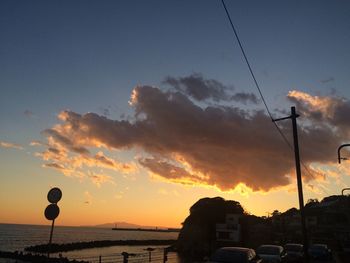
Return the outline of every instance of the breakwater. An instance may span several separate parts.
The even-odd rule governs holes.
[[[27,262],[40,263],[88,263],[87,261],[77,260],[70,260],[66,258],[62,257],[56,258],[49,258],[43,255],[36,255],[29,253],[17,252],[12,252],[0,251],[0,258],[5,258],[10,259],[19,260]]]
[[[50,247],[48,244],[44,244],[26,247],[25,250],[26,251],[41,253],[47,253],[50,249],[50,253],[65,252],[74,250],[78,250],[92,248],[97,248],[113,246],[159,246],[163,245],[167,246],[171,246],[175,244],[176,240],[100,240],[98,241],[76,242],[71,243],[59,244],[52,243]]]

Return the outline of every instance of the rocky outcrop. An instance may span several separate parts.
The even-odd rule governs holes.
[[[183,223],[183,226],[179,234],[177,245],[177,249],[179,254],[184,257],[194,259],[192,260],[200,259],[211,254],[216,238],[216,224],[225,222],[226,214],[242,214],[245,212],[239,202],[233,201],[227,201],[220,197],[216,197],[214,198],[203,198],[196,202],[190,209],[190,214]]]

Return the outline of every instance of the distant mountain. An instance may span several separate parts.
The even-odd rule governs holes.
[[[146,226],[134,224],[129,223],[125,222],[116,222],[114,223],[106,223],[92,226],[94,227],[103,228],[116,228],[114,227],[121,228],[135,228],[135,229],[139,228],[148,229],[153,229],[157,227],[151,226]],[[163,227],[158,227],[161,228]]]

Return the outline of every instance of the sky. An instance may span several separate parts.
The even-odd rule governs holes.
[[[59,203],[60,214],[56,221],[58,225],[91,225],[116,222],[124,222],[152,226],[180,227],[189,213],[189,208],[202,197],[219,197],[240,202],[246,212],[264,217],[275,210],[284,211],[298,205],[293,152],[280,135],[269,117],[247,67],[222,5],[219,0],[163,1],[5,1],[0,1],[0,168],[0,223],[51,224],[44,218],[44,210],[48,203],[46,196],[51,187],[59,187],[64,195]],[[343,143],[349,143],[350,127],[350,63],[350,4],[345,1],[225,1],[268,106],[274,118],[289,116],[291,105],[299,112],[298,127],[305,201],[341,193],[341,189],[350,185],[350,162],[337,163],[337,148]],[[285,120],[277,124],[288,140],[292,142],[291,121]],[[350,155],[344,147],[341,155]]]

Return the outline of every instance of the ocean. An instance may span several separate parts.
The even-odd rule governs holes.
[[[135,231],[116,231],[106,228],[82,227],[77,227],[55,226],[52,243],[66,243],[83,241],[106,240],[128,240],[173,239],[177,239],[178,233],[170,232],[157,232]],[[49,239],[50,231],[51,226],[33,225],[0,224],[0,251],[23,251],[25,247],[47,243]],[[147,246],[112,246],[114,247],[96,248],[65,252],[61,252],[62,256],[71,259],[83,259],[92,262],[98,262],[100,255],[103,262],[122,262],[121,252],[135,253],[135,255],[129,258],[129,262],[148,262],[149,254],[146,250]],[[163,252],[164,246],[152,246],[155,250],[151,252],[152,262],[162,262]],[[169,253],[167,262],[172,263],[180,262],[176,253]],[[51,254],[54,256],[58,256],[58,254]]]

